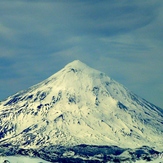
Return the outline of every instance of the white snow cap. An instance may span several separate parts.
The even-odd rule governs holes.
[[[79,60],[75,60],[71,62],[64,67],[76,67],[76,68],[89,67],[87,65]]]
[[[79,60],[75,60],[66,65],[63,69],[68,70],[68,71],[71,70],[74,72],[83,72],[85,74],[90,74],[88,75],[95,74],[93,75],[97,74],[95,75],[103,74],[105,74],[87,65]]]
[[[64,67],[64,68],[68,69],[66,68],[73,68],[77,70],[79,70],[90,69],[91,71],[91,69],[95,71],[97,71],[92,68],[88,66],[84,63],[79,60],[73,60],[75,61],[71,62]]]

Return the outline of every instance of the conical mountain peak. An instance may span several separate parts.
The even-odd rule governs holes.
[[[88,84],[89,81],[94,81],[95,77],[96,79],[99,78],[99,80],[102,76],[106,76],[105,74],[95,69],[88,66],[84,63],[78,60],[76,60],[74,61],[69,63],[62,69],[56,73],[54,74],[44,81],[42,82],[45,83],[50,81],[52,82],[57,80],[55,79],[59,79],[60,87],[62,84],[65,85],[68,83],[74,84],[76,83],[81,84],[79,83],[83,82]],[[74,85],[71,85],[71,87],[74,87]],[[107,78],[109,78],[108,76]]]
[[[64,67],[72,67],[81,69],[89,67],[87,65],[79,60],[75,60],[71,62]]]
[[[118,145],[122,147],[127,147],[131,146],[136,147],[144,145],[154,146],[161,149],[163,144],[162,141],[163,130],[162,125],[162,119],[163,115],[162,110],[134,94],[117,82],[111,79],[105,74],[90,67],[78,60],[75,60],[67,65],[58,72],[42,82],[25,91],[21,92],[9,97],[0,104],[0,118],[1,122],[0,141],[0,145],[5,143],[14,144],[24,147],[40,147],[44,144],[45,146],[49,144],[60,145],[97,144],[95,145]]]
[[[73,60],[75,61],[71,62],[64,67],[64,69],[66,69],[70,70],[70,69],[75,72],[80,71],[86,70],[87,72],[88,73],[94,71],[98,71],[90,67],[84,63],[79,60]]]

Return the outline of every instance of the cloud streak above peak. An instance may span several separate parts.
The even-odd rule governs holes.
[[[116,1],[112,0],[108,1],[91,0],[87,1],[78,1],[70,0],[69,2],[65,1],[37,1],[39,0],[21,1],[5,1],[1,2],[0,11],[0,68],[1,74],[0,78],[1,98],[2,99],[15,92],[28,87],[48,77],[57,71],[70,61],[78,59],[95,68],[103,71],[130,89],[158,105],[163,107],[163,103],[157,98],[158,96],[163,98],[161,88],[159,92],[158,88],[163,77],[159,74],[163,69],[162,62],[163,58],[162,54],[163,48],[162,44],[163,40],[163,34],[162,30],[163,24],[163,2],[158,0],[138,1],[120,0]],[[11,87],[6,83],[11,83],[13,78],[13,83],[17,83],[17,86]],[[151,96],[148,89],[150,87],[155,94]],[[154,81],[157,81],[158,85],[153,86]]]

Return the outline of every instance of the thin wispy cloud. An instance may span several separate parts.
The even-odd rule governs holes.
[[[163,98],[162,91],[159,87],[163,86],[161,82],[163,78],[161,74],[163,70],[162,62],[163,58],[162,51],[163,34],[162,30],[163,22],[162,20],[163,2],[158,0],[138,1],[135,0],[131,1],[127,0],[117,1],[112,0],[108,1],[101,1],[97,0],[93,1],[76,1],[70,0],[69,2],[65,1],[34,1],[2,1],[0,7],[0,69],[1,73],[0,78],[0,98],[2,99],[22,89],[24,89],[48,77],[60,69],[66,64],[74,59],[78,59],[95,68],[105,72],[108,75],[117,80],[136,93],[159,106],[163,106],[163,102],[159,98]]]

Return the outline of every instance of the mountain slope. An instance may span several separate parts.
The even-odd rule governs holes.
[[[138,147],[143,145],[147,145],[159,149],[163,149],[163,126],[163,110],[132,93],[123,86],[110,78],[103,73],[91,68],[79,61],[75,61],[65,66],[63,69],[42,82],[26,90],[9,97],[0,103],[0,144],[9,144],[18,145],[24,148],[32,147],[33,148],[38,148],[42,146],[55,145],[74,145],[83,144],[106,145],[117,145],[121,147]]]

